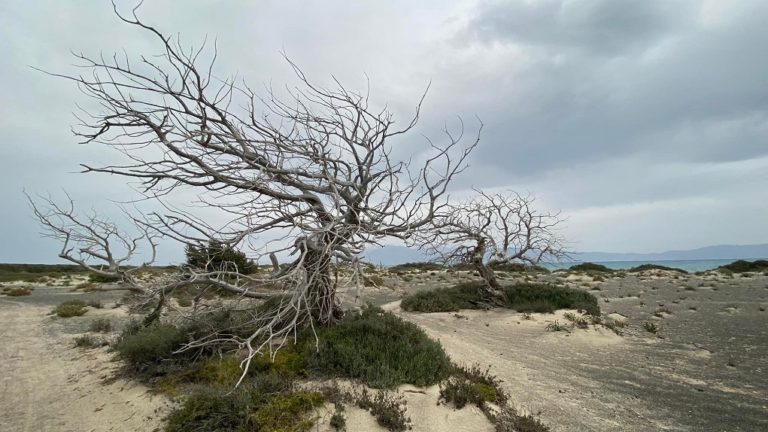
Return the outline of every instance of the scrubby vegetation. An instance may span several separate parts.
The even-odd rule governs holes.
[[[54,278],[84,272],[81,267],[74,265],[55,265],[33,264],[14,264],[0,263],[0,282],[22,281],[25,282],[41,282],[48,278]]]
[[[729,264],[718,267],[717,271],[718,270],[722,272],[742,273],[749,272],[757,272],[768,271],[768,260],[757,260],[752,262],[744,260],[738,260]]]
[[[431,262],[411,262],[393,266],[389,268],[390,271],[396,273],[400,272],[415,271],[433,271],[442,270],[446,268],[442,265],[437,263]]]
[[[292,382],[265,375],[247,382],[235,389],[229,388],[201,387],[185,398],[183,403],[169,415],[166,428],[166,432],[214,432],[235,431],[242,432],[251,431],[280,432],[284,431],[301,432],[310,430],[313,420],[310,415],[313,410],[324,403],[324,397],[319,393],[297,390]]]
[[[586,263],[582,263],[571,266],[568,270],[571,271],[589,272],[593,272],[612,273],[614,270],[607,267],[603,265],[587,262]]]
[[[173,356],[173,352],[182,346],[187,340],[187,331],[170,324],[162,324],[158,323],[147,327],[141,327],[136,324],[129,325],[123,333],[119,341],[115,346],[115,350],[120,358],[124,360],[130,369],[136,372],[140,372],[151,376],[160,374],[175,361],[181,361],[180,356]]]
[[[118,282],[121,280],[119,277],[113,276],[94,273],[90,273],[88,277],[90,282],[98,284],[99,283],[113,283]]]
[[[111,332],[112,328],[112,324],[110,320],[105,318],[99,318],[91,322],[88,330],[92,332],[107,333]]]
[[[72,300],[70,301],[66,301],[58,305],[53,311],[56,315],[62,318],[66,318],[84,315],[87,311],[86,302],[79,300]]]
[[[559,309],[581,309],[592,315],[599,315],[600,311],[596,297],[586,291],[553,285],[521,283],[504,287],[506,298],[505,307],[522,312],[552,312]],[[477,309],[487,307],[480,295],[476,283],[467,283],[448,288],[424,291],[407,296],[402,300],[401,306],[404,310],[420,312],[443,312],[456,311],[462,309]]]
[[[27,296],[31,295],[32,291],[29,288],[25,287],[15,287],[13,288],[4,288],[2,292],[4,294],[8,296],[14,297]]]
[[[209,270],[217,270],[226,268],[232,270],[237,269],[237,271],[243,274],[247,274],[255,272],[258,268],[243,252],[224,245],[220,242],[212,239],[207,245],[197,247],[190,245],[186,246],[185,251],[188,265],[194,268]]]
[[[684,274],[688,274],[688,272],[682,269],[655,264],[643,264],[632,268],[627,271],[631,273],[634,273],[651,270],[655,270],[670,271],[676,272]]]
[[[103,339],[90,335],[82,335],[77,337],[76,337],[74,341],[75,347],[84,348],[95,348],[103,346],[108,345],[108,342]]]
[[[340,376],[358,379],[370,387],[379,388],[388,388],[405,383],[421,386],[433,385],[446,378],[452,370],[449,359],[438,342],[431,339],[417,326],[378,308],[368,307],[360,314],[348,314],[338,325],[318,331],[319,349],[316,353],[310,346],[306,351],[309,367],[316,373],[327,376]]]

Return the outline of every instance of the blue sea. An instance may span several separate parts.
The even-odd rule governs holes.
[[[628,269],[644,264],[653,264],[682,269],[691,272],[704,271],[714,269],[720,266],[736,261],[736,259],[713,259],[709,260],[670,260],[648,261],[596,261],[593,263],[603,265],[609,268],[617,270]],[[568,268],[580,262],[562,262],[560,263],[542,263],[542,265],[550,270]]]

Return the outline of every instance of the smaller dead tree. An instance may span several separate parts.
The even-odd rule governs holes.
[[[482,297],[491,304],[498,305],[505,303],[505,295],[493,269],[500,265],[515,262],[535,265],[545,258],[558,259],[565,255],[562,239],[556,234],[556,227],[562,221],[557,214],[539,213],[533,207],[534,198],[513,193],[501,194],[488,194],[478,191],[479,196],[466,202],[446,206],[434,219],[429,227],[419,233],[416,243],[420,248],[446,264],[470,263],[483,279]]]

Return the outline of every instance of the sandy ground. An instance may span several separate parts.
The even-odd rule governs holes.
[[[440,340],[449,354],[458,363],[487,365],[503,382],[518,409],[537,415],[555,431],[768,431],[768,276],[742,277],[647,274],[608,278],[603,283],[587,277],[541,276],[546,280],[590,290],[601,299],[603,314],[626,320],[623,337],[601,327],[565,332],[546,332],[546,325],[555,320],[565,324],[564,314],[534,314],[531,321],[510,310],[425,314],[402,312],[396,300],[408,289],[422,289],[469,280],[471,276],[440,273],[418,277],[394,289],[371,289],[367,298],[422,326],[432,336]],[[47,315],[55,304],[74,296],[87,300],[98,297],[108,306],[112,300],[102,293],[74,294],[67,289],[39,286],[30,297],[0,297],[0,363],[3,367],[0,397],[0,431],[159,431],[169,403],[134,381],[113,381],[116,365],[105,350],[81,350],[72,346],[72,339],[86,330],[90,321],[101,316],[124,318],[122,309],[93,309],[82,317],[59,319]],[[437,405],[438,387],[418,389],[406,386],[399,389],[406,400],[414,431],[489,431],[493,429],[479,410],[469,407],[459,411]],[[346,412],[349,431],[380,431],[372,416],[351,407]],[[643,331],[643,322],[654,322],[662,328],[658,336]],[[330,411],[325,411],[314,430],[326,431]]]
[[[47,315],[51,310],[51,306],[31,303],[28,299],[0,298],[0,364],[3,370],[0,380],[0,432],[73,431],[151,431],[159,429],[166,405],[165,399],[149,394],[147,388],[135,382],[113,379],[116,366],[104,349],[84,350],[73,348],[72,342],[73,336],[61,321]],[[115,312],[98,310],[89,313],[82,317],[70,318],[66,325],[82,325],[91,319]]]
[[[459,363],[487,365],[501,379],[520,409],[536,414],[556,431],[768,431],[768,313],[765,309],[768,296],[768,277],[728,278],[685,276],[676,278],[654,275],[629,276],[590,285],[601,299],[603,314],[625,318],[627,326],[621,338],[603,327],[569,332],[546,332],[546,325],[555,320],[566,323],[561,311],[556,314],[533,314],[533,320],[524,320],[520,314],[507,310],[423,314],[401,312],[396,302],[385,306],[425,328],[432,337],[439,339],[451,357]],[[657,323],[661,328],[660,337],[643,331],[642,323],[646,321]],[[653,314],[665,306],[671,313]]]

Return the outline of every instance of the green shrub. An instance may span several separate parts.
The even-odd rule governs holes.
[[[410,262],[407,263],[396,265],[389,268],[390,272],[415,271],[431,271],[442,270],[446,268],[442,265],[437,263],[431,262]]]
[[[334,430],[338,431],[342,431],[346,430],[346,419],[342,413],[338,412],[334,412],[330,419],[330,425]]]
[[[600,311],[597,298],[586,291],[552,285],[522,283],[509,286],[504,288],[507,299],[505,307],[522,312],[552,312],[559,309],[581,309],[592,315],[599,315]],[[456,311],[460,309],[476,309],[485,307],[480,292],[481,284],[476,282],[457,285],[453,287],[420,292],[404,297],[400,306],[407,311],[430,312],[445,312]]]
[[[633,273],[640,272],[650,270],[657,270],[672,271],[684,274],[688,274],[688,272],[682,269],[670,267],[654,264],[643,264],[632,268],[627,271]]]
[[[140,372],[147,372],[155,375],[158,371],[157,366],[172,359],[174,351],[180,348],[187,340],[187,335],[185,331],[170,324],[153,324],[153,325],[136,330],[134,326],[129,326],[116,344],[115,349],[121,359],[125,360],[131,369]]]
[[[546,273],[550,273],[550,271],[544,267],[536,265],[527,264],[519,263],[508,263],[504,264],[500,264],[493,267],[494,271],[501,271],[515,273],[525,272]]]
[[[12,288],[6,291],[4,289],[4,294],[14,297],[24,296],[28,296],[32,293],[30,289],[26,287],[15,287],[17,288]]]
[[[395,432],[401,432],[410,429],[410,418],[406,417],[406,410],[405,403],[402,398],[386,391],[378,392],[372,397],[365,388],[362,392],[356,395],[356,405],[360,408],[369,411],[376,419],[378,424],[390,431]]]
[[[90,282],[97,283],[111,283],[118,282],[122,279],[118,276],[113,276],[96,273],[90,273],[88,277]]]
[[[70,301],[66,301],[58,305],[53,311],[56,315],[60,317],[65,318],[84,315],[87,312],[86,303],[80,300],[72,300]]]
[[[112,329],[112,324],[110,320],[105,318],[100,318],[91,322],[89,327],[89,331],[94,332],[109,333]]]
[[[89,335],[83,335],[75,338],[74,343],[75,341],[75,347],[86,348],[94,348],[104,346],[108,344],[105,340]]]
[[[207,245],[196,247],[189,244],[185,250],[188,265],[197,269],[202,269],[210,271],[222,270],[237,271],[244,274],[249,274],[258,271],[258,267],[241,251],[231,248],[216,240],[210,240]]]
[[[167,420],[166,432],[248,432],[252,431],[269,432],[296,432],[309,431],[313,423],[310,417],[314,409],[322,405],[324,400],[321,394],[312,392],[268,389],[261,388],[258,384],[241,386],[236,389],[225,389],[201,388],[185,399],[182,405],[171,412]]]
[[[738,260],[729,264],[718,267],[718,271],[729,271],[734,273],[755,272],[759,272],[763,271],[768,270],[768,260],[757,260],[752,262],[743,260]]]
[[[313,344],[308,343],[305,350],[309,366],[313,372],[328,376],[339,376],[359,379],[368,386],[378,388],[387,388],[406,383],[422,386],[433,385],[447,377],[451,371],[451,364],[439,342],[430,339],[421,328],[379,308],[367,307],[360,314],[349,313],[336,325],[318,330],[319,350],[315,351]]]
[[[615,271],[603,265],[587,262],[571,266],[569,269],[571,271],[594,272],[599,272],[610,273]]]
[[[547,325],[546,328],[547,331],[555,332],[564,331],[569,332],[570,328],[566,325],[559,323],[559,321],[555,320],[555,321]]]
[[[656,323],[645,321],[647,322],[643,322],[642,326],[647,332],[655,334],[659,332],[660,328]]]
[[[440,384],[440,396],[439,400],[448,403],[452,403],[457,409],[461,409],[468,403],[473,404],[484,410],[486,407],[486,403],[502,404],[506,403],[508,397],[501,389],[500,383],[495,376],[491,375],[489,369],[483,370],[476,364],[469,368],[457,368],[455,374]]]

